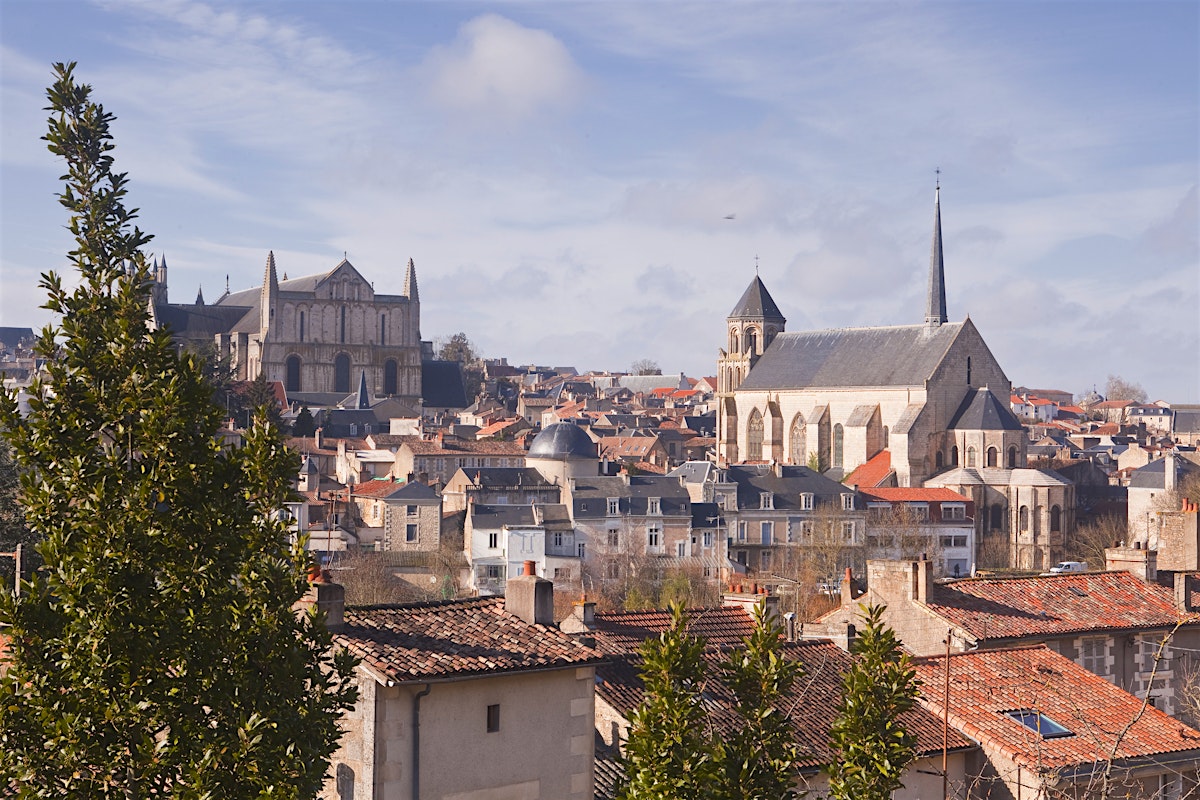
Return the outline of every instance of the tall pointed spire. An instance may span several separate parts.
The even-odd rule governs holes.
[[[419,294],[414,261],[410,258],[408,262],[406,272],[403,290],[403,294],[413,301],[419,300]]]
[[[940,211],[940,179],[935,186],[935,222],[932,242],[926,316],[925,321],[927,326],[940,326],[948,321],[945,286]]]
[[[360,380],[357,392],[357,398],[355,408],[359,410],[370,410],[369,396],[367,390],[367,386],[365,370],[360,371]]]
[[[275,259],[272,251],[269,250],[265,271],[263,284],[260,297],[260,334],[263,338],[269,335],[274,316],[275,307],[278,294],[278,282]]]
[[[199,286],[195,304],[199,306],[205,305],[204,297],[203,296],[202,286],[203,285]]]

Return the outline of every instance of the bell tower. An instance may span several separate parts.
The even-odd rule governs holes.
[[[717,423],[717,448],[718,462],[724,464],[739,461],[737,437],[738,423],[734,393],[777,335],[785,330],[786,320],[757,273],[727,319],[727,341],[719,350],[718,357],[717,389],[719,409]]]

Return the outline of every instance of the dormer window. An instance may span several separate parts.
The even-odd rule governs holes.
[[[607,498],[607,515],[614,516],[619,514],[619,498]]]
[[[965,504],[957,503],[942,503],[942,520],[965,520]]]
[[[770,492],[760,492],[760,509],[773,509],[773,494]]]
[[[854,510],[855,506],[853,494],[841,494],[842,502],[842,510]]]
[[[647,513],[651,515],[656,515],[661,514],[661,505],[660,498],[655,497],[648,499],[648,508]]]
[[[801,510],[810,511],[814,509],[814,494],[810,493],[802,493],[800,496],[800,506]]]

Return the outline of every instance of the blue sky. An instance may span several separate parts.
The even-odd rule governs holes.
[[[643,356],[694,376],[713,374],[726,316],[757,269],[794,330],[920,322],[928,267],[935,168],[940,168],[949,316],[974,320],[1013,383],[1081,392],[1117,373],[1142,384],[1153,398],[1200,403],[1200,4],[1193,2],[696,3],[218,2],[5,2],[0,13],[0,325],[42,325],[37,275],[62,265],[70,244],[55,194],[61,169],[41,143],[51,62],[72,60],[116,121],[117,168],[130,174],[132,204],[170,266],[171,300],[188,303],[201,285],[207,299],[259,283],[268,249],[291,277],[330,270],[344,253],[380,291],[399,292],[408,258],[417,264],[426,339],[465,330],[483,353],[522,362],[620,370]]]

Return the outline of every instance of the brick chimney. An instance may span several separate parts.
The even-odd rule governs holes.
[[[505,610],[528,623],[554,626],[554,603],[553,582],[536,576],[536,563],[528,559],[524,564],[522,575],[508,580],[505,589]]]
[[[325,627],[331,631],[337,631],[344,626],[345,592],[343,585],[330,582],[328,571],[315,568],[310,571],[310,588],[292,608],[298,613],[306,613],[312,609],[325,614]]]

